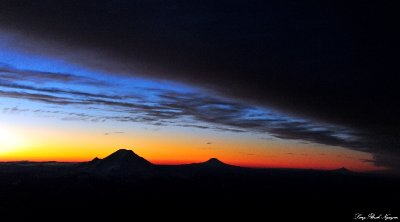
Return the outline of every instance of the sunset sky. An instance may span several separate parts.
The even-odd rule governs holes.
[[[398,130],[397,103],[393,94],[397,78],[386,72],[382,77],[382,66],[390,68],[391,60],[374,57],[388,46],[380,42],[380,47],[370,46],[370,39],[358,38],[366,31],[375,32],[381,21],[360,20],[341,9],[329,7],[321,3],[318,10],[293,4],[288,9],[279,4],[258,3],[254,6],[235,4],[196,3],[151,1],[118,1],[115,5],[61,1],[56,5],[51,1],[41,1],[37,4],[15,4],[11,1],[0,4],[0,161],[87,161],[97,157],[102,158],[120,148],[131,149],[139,155],[156,164],[175,164],[201,162],[213,157],[230,164],[255,167],[333,169],[343,167],[356,171],[398,169]],[[295,10],[306,12],[307,16],[300,16]],[[357,11],[355,15],[363,15],[364,11]],[[391,30],[382,28],[381,33]]]

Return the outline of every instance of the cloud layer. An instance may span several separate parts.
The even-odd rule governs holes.
[[[103,112],[78,113],[80,112],[50,111],[41,109],[31,110],[32,112],[49,115],[55,115],[65,120],[102,121],[140,122],[158,126],[169,125],[202,129],[221,130],[239,133],[244,132],[251,132],[270,135],[278,138],[300,140],[328,145],[333,145],[363,149],[359,145],[355,133],[345,128],[315,123],[301,119],[291,117],[275,112],[264,110],[259,108],[241,104],[236,101],[215,96],[204,95],[193,92],[179,92],[167,89],[144,88],[146,94],[141,93],[125,95],[95,93],[84,91],[72,90],[65,88],[51,88],[23,83],[27,79],[18,78],[19,73],[35,73],[28,70],[9,71],[15,69],[8,67],[7,74],[17,73],[11,78],[4,76],[0,70],[0,97],[22,99],[34,102],[42,102],[54,105],[74,106],[84,110],[95,109]],[[32,74],[28,79],[35,83],[40,80],[52,82],[56,80],[63,82],[64,78],[58,80],[57,73],[46,72],[41,77],[42,72],[36,72],[37,76]],[[23,111],[15,107],[6,108],[5,112],[18,112]],[[71,74],[77,81],[81,80],[76,76]]]

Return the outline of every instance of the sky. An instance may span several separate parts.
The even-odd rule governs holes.
[[[87,161],[97,156],[102,158],[120,148],[128,148],[152,162],[159,164],[175,164],[201,162],[213,157],[234,165],[260,167],[329,169],[344,167],[357,171],[385,170],[398,172],[400,168],[398,102],[396,96],[398,77],[394,54],[396,50],[394,24],[396,14],[389,3],[377,3],[366,1],[323,3],[298,3],[294,1],[256,1],[252,3],[240,1],[117,1],[111,3],[94,1],[45,1],[34,2],[17,0],[0,2],[0,161],[28,160],[33,161]]]

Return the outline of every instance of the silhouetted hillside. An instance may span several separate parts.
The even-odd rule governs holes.
[[[83,163],[29,162],[0,163],[0,211],[2,219],[9,217],[14,219],[50,216],[75,218],[82,215],[101,219],[105,216],[132,218],[132,214],[144,216],[148,218],[158,214],[170,219],[187,214],[207,217],[218,216],[228,219],[240,219],[244,221],[250,221],[267,218],[273,221],[281,221],[307,219],[307,221],[323,221],[325,216],[338,221],[353,221],[354,213],[389,213],[395,216],[400,216],[397,205],[392,204],[400,198],[399,188],[400,184],[399,178],[351,172],[345,169],[332,170],[256,169],[232,166],[214,158],[204,162],[184,165],[166,166],[152,164],[132,151],[122,149],[103,159],[96,158],[91,161]],[[147,214],[149,209],[156,214]]]
[[[97,175],[110,176],[127,176],[131,175],[142,176],[152,176],[156,174],[154,165],[145,159],[141,157],[136,154],[131,150],[124,149],[120,149],[103,159],[96,158],[89,162],[82,164],[83,169],[88,172],[93,173]]]
[[[215,158],[210,158],[210,159],[200,164],[207,166],[216,167],[222,167],[229,166],[229,165],[222,162],[219,159]]]
[[[352,174],[353,172],[344,167],[337,169],[331,171],[333,172],[345,174]]]

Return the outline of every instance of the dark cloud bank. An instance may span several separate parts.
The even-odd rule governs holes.
[[[374,154],[375,164],[389,166],[400,169],[400,126],[398,94],[399,70],[396,61],[399,47],[396,21],[400,20],[394,1],[336,1],[332,3],[321,1],[300,2],[296,1],[164,1],[158,0],[138,1],[112,1],[108,2],[90,1],[26,1],[12,0],[0,2],[0,25],[2,29],[30,37],[32,41],[38,40],[35,47],[28,48],[38,53],[48,53],[89,67],[126,75],[133,73],[155,78],[162,78],[193,83],[235,98],[259,105],[271,106],[297,115],[351,127],[364,135],[363,148]],[[246,127],[258,127],[250,124]],[[303,137],[309,138],[306,132]]]

